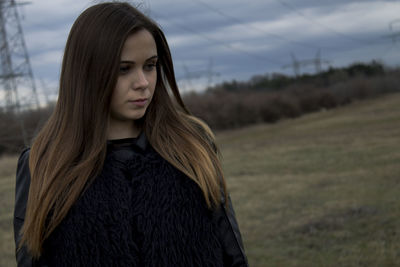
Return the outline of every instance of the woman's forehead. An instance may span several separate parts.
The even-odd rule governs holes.
[[[145,30],[141,30],[133,34],[129,35],[124,44],[121,54],[121,61],[129,61],[146,60],[152,57],[157,56],[157,46],[153,36],[149,31]]]

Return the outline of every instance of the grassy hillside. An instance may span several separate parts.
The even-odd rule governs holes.
[[[396,266],[400,260],[400,93],[376,99],[359,102],[339,109],[316,113],[297,119],[283,121],[273,125],[260,125],[233,131],[221,132],[216,135],[224,157],[223,162],[232,198],[242,232],[250,266]],[[14,248],[12,232],[12,212],[14,197],[14,179],[16,157],[0,157],[0,266],[14,266]]]
[[[15,173],[16,167],[17,157],[0,157],[0,267],[9,267],[16,266],[15,262],[14,249],[14,240],[12,228],[12,220],[14,199],[15,181]]]
[[[220,133],[218,139],[222,149],[226,174],[244,239],[246,249],[251,266],[399,266],[400,258],[400,94],[386,96],[378,99],[359,102],[343,108],[313,114],[294,120],[289,120],[273,125],[261,125],[236,131]]]

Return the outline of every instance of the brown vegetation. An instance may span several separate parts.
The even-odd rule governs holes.
[[[241,127],[259,122],[273,123],[284,118],[294,118],[306,113],[335,108],[357,100],[370,98],[387,93],[400,92],[400,70],[385,70],[381,64],[373,62],[369,64],[356,64],[343,69],[333,69],[317,75],[306,75],[296,78],[291,78],[281,75],[269,75],[253,77],[249,82],[237,82],[225,83],[209,89],[204,93],[192,93],[185,96],[184,101],[193,113],[203,119],[214,129],[227,129]]]
[[[31,110],[22,112],[20,114],[16,114],[11,112],[0,112],[0,155],[5,154],[13,154],[22,150],[30,141],[36,134],[40,128],[44,123],[50,115],[53,109],[53,106],[48,106],[48,107],[35,110]]]

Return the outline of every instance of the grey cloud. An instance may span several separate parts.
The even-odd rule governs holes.
[[[290,73],[290,69],[282,69],[282,65],[289,64],[291,60],[290,53],[294,53],[299,59],[313,58],[320,47],[323,57],[332,61],[333,66],[348,64],[354,61],[364,61],[379,57],[392,64],[398,64],[398,47],[387,52],[387,47],[391,47],[391,41],[381,37],[389,34],[388,24],[391,20],[400,18],[396,11],[400,9],[400,1],[358,0],[342,0],[328,1],[306,0],[268,0],[264,1],[250,0],[221,0],[217,1],[205,0],[148,0],[142,2],[140,9],[151,16],[161,25],[169,41],[174,59],[177,76],[185,78],[184,64],[192,72],[208,69],[211,58],[213,62],[213,71],[220,73],[219,80],[246,79],[253,75],[276,71]],[[40,60],[39,54],[48,60],[42,64],[34,62],[34,71],[43,75],[48,75],[47,79],[52,80],[57,78],[58,72],[59,66],[55,66],[56,50],[62,51],[70,26],[82,10],[90,5],[93,1],[84,2],[68,0],[46,1],[41,0],[24,7],[25,17],[24,28],[29,49],[33,51],[33,61]],[[380,40],[377,44],[372,45],[352,40]],[[205,83],[194,79],[193,83]],[[310,66],[306,71],[314,71]],[[291,8],[281,3],[288,3]],[[49,55],[45,55],[48,50]]]

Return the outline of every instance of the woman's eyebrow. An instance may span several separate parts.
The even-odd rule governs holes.
[[[148,60],[157,59],[158,57],[158,55],[155,55],[147,59]]]
[[[127,60],[121,60],[120,63],[129,64],[135,64],[135,61]],[[157,57],[159,56],[156,55],[152,56],[145,60],[147,61],[155,59],[159,58]]]

